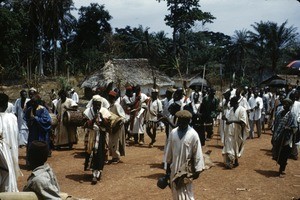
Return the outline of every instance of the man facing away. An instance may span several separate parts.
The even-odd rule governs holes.
[[[24,186],[23,191],[32,191],[37,195],[39,199],[48,200],[60,200],[61,198],[59,194],[60,190],[56,177],[51,167],[46,162],[48,157],[49,151],[48,146],[45,142],[41,141],[33,141],[28,149],[28,157],[30,164],[31,170],[33,170],[31,174],[27,180],[27,184]]]

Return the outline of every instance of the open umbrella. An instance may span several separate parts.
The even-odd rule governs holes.
[[[267,84],[269,87],[285,87],[287,85],[287,81],[283,79],[275,79],[271,81]]]
[[[292,69],[295,69],[300,70],[300,60],[296,60],[291,62],[286,66]]]

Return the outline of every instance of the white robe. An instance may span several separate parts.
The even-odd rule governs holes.
[[[8,173],[0,169],[0,192],[18,192],[17,184],[17,180],[18,176],[22,175],[19,167],[18,160],[18,129],[17,120],[16,116],[12,113],[0,113],[0,135],[4,138],[0,142],[0,159],[1,161],[0,166],[10,171]]]
[[[188,159],[194,158],[194,167],[196,172],[204,170],[204,160],[200,140],[198,135],[196,131],[192,127],[188,126],[188,129],[185,135],[180,139],[178,135],[178,127],[172,130],[169,136],[166,152],[165,157],[166,155],[166,161],[170,164],[171,170],[170,180],[172,180],[182,165],[188,161]],[[194,199],[194,195],[192,189],[192,183],[189,183],[179,189],[176,189],[176,185],[173,181],[171,184],[173,199],[178,200]]]
[[[26,99],[24,105],[24,110],[21,106],[21,98],[18,98],[15,103],[14,106],[14,113],[16,114],[18,122],[18,128],[19,132],[18,139],[18,145],[25,145],[27,144],[29,131],[28,129],[26,120],[24,118],[24,111],[26,107],[25,108],[26,103],[31,99],[27,98]]]
[[[241,125],[240,125],[236,123],[226,124],[225,127],[224,148],[223,146],[222,154],[226,154],[230,156],[232,158],[237,158],[241,156],[243,152],[244,148],[244,144],[248,136],[249,129],[249,125],[247,113],[245,108],[241,106],[240,106],[236,109],[235,113],[232,107],[226,114],[226,118],[230,121],[235,120],[239,120],[245,123],[245,126],[243,130],[242,129]]]
[[[263,101],[261,97],[257,97],[251,96],[249,100],[248,101],[250,108],[253,109],[258,105],[259,105],[258,108],[249,113],[249,120],[255,120],[255,121],[260,119],[261,117],[261,115],[263,107]]]

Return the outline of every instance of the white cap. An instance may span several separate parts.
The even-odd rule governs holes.
[[[93,101],[102,102],[102,97],[99,95],[94,95],[92,99]]]

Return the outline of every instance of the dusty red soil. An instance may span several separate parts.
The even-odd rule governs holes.
[[[163,146],[165,142],[165,134],[160,132],[157,136],[157,141],[153,148],[148,148],[149,139],[146,135],[146,144],[142,146],[129,146],[126,150],[126,156],[122,158],[122,163],[116,164],[105,165],[102,179],[97,185],[91,185],[91,171],[83,171],[83,165],[84,161],[83,154],[83,131],[79,128],[79,143],[75,145],[73,150],[67,150],[53,151],[52,157],[47,161],[52,167],[56,174],[62,191],[74,196],[82,198],[103,199],[110,199],[114,200],[123,199],[171,199],[171,192],[169,188],[162,190],[156,186],[157,178],[165,174],[162,168]],[[277,173],[279,167],[271,157],[271,137],[269,130],[258,139],[247,140],[244,153],[241,159],[239,159],[240,166],[231,170],[224,169],[222,155],[221,156],[222,146],[218,137],[214,135],[213,139],[206,144],[203,151],[212,150],[211,157],[215,166],[208,170],[204,171],[194,183],[194,191],[196,199],[228,199],[243,200],[248,199],[271,200],[287,200],[300,198],[300,161],[288,160],[288,165],[286,170],[287,174],[285,178],[278,178]],[[25,184],[30,172],[25,169],[25,149],[20,149],[20,164],[24,176],[19,178],[18,184],[21,191]],[[12,103],[19,95],[19,91],[23,88],[20,86],[10,86],[0,89],[5,92],[10,96]],[[51,88],[59,88],[55,82],[48,82],[40,86],[40,90],[45,101],[49,99],[48,94]],[[83,94],[80,88],[75,87],[81,98]]]
[[[142,146],[128,146],[126,150],[126,156],[122,158],[122,163],[105,165],[102,180],[95,185],[91,185],[91,171],[83,171],[83,133],[81,128],[79,132],[80,139],[79,143],[75,145],[73,150],[67,150],[53,151],[52,157],[47,161],[52,167],[56,174],[62,191],[81,198],[104,199],[171,199],[171,192],[169,188],[162,190],[156,186],[157,179],[165,173],[161,167],[165,137],[164,133],[159,133],[154,148],[148,148],[149,138],[146,137],[146,144]],[[300,198],[300,161],[288,160],[288,165],[286,170],[287,174],[285,178],[278,178],[277,173],[279,167],[271,158],[270,152],[271,146],[270,142],[271,136],[268,130],[261,138],[257,138],[247,141],[245,148],[244,154],[240,160],[240,166],[231,170],[224,169],[221,152],[222,146],[217,136],[207,143],[202,151],[212,150],[211,157],[215,166],[208,170],[204,171],[194,183],[194,190],[196,199],[262,199],[269,200],[296,199]],[[20,178],[18,183],[21,191],[30,173],[24,167],[25,162],[24,157],[25,153],[25,149],[20,149],[20,164],[24,176]]]

